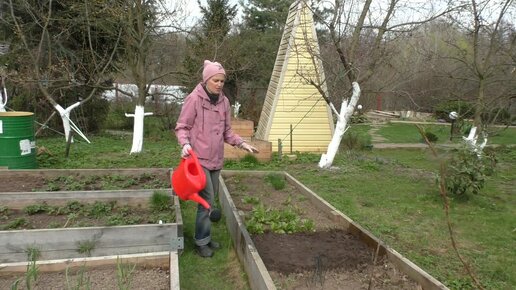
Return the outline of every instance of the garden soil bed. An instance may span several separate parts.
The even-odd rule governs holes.
[[[398,270],[383,256],[375,258],[375,251],[370,249],[357,237],[345,231],[342,226],[333,221],[324,213],[315,208],[308,199],[297,190],[295,186],[287,182],[283,189],[276,191],[266,177],[241,174],[224,176],[224,181],[239,212],[245,219],[247,225],[258,200],[266,208],[281,212],[292,208],[298,214],[300,219],[308,219],[314,222],[314,231],[292,233],[288,234],[276,233],[266,229],[263,233],[251,233],[253,241],[276,286],[280,289],[367,289],[371,283],[371,289],[420,289],[420,286]]]
[[[164,223],[170,223],[175,222],[175,215],[171,203],[169,210],[160,212],[153,213],[146,204],[142,206],[120,206],[113,202],[98,202],[91,204],[81,203],[74,201],[70,201],[67,205],[61,206],[55,206],[45,203],[29,205],[23,209],[9,209],[8,207],[0,205],[0,230],[42,229],[57,228],[84,227],[109,226],[145,224],[156,224],[160,220]],[[43,212],[31,214],[25,212],[31,208],[37,208]]]
[[[152,169],[128,173],[123,170],[119,172],[109,173],[98,170],[72,170],[61,173],[57,171],[49,174],[44,170],[28,174],[24,172],[19,174],[8,171],[4,172],[0,171],[0,192],[21,192],[95,190],[128,189],[157,189],[170,188],[170,179],[168,170]],[[104,266],[87,269],[81,275],[78,269],[69,270],[68,276],[65,272],[39,272],[36,282],[32,283],[32,289],[36,290],[57,289],[77,289],[79,281],[88,279],[89,283],[83,285],[80,289],[119,289],[117,276],[118,271],[116,265]],[[27,219],[28,223],[24,228],[46,228],[60,226],[96,226],[106,224],[105,220],[88,217],[76,218],[71,222],[68,215],[49,215],[43,214],[27,215],[19,210],[12,210],[7,208],[6,212],[0,212],[0,229],[11,221],[22,217]],[[170,273],[168,267],[144,266],[136,266],[130,276],[130,289],[170,289]],[[0,289],[10,289],[14,282],[19,279],[18,289],[27,289],[25,285],[25,274],[0,273]],[[135,215],[141,217],[141,223],[150,222],[149,208],[143,207],[130,207],[131,216]],[[67,286],[67,278],[71,285]]]
[[[118,286],[118,277],[116,265],[111,266],[104,266],[93,269],[82,270],[82,276],[80,269],[76,270],[70,270],[67,276],[66,271],[51,273],[39,273],[36,281],[32,285],[34,290],[74,289],[123,289]],[[130,276],[130,289],[147,290],[151,290],[170,289],[170,278],[169,269],[164,267],[150,267],[135,267]],[[16,280],[21,278],[18,289],[26,289],[23,273],[17,276],[10,274],[11,275],[0,276],[0,289],[11,289],[11,286]],[[82,287],[76,287],[80,281],[85,282]],[[66,285],[69,280],[70,286]],[[90,283],[85,283],[88,279]]]
[[[147,189],[170,188],[170,179],[169,174],[166,169],[159,171],[149,169],[147,173],[144,169],[140,171],[134,170],[130,172],[124,171],[110,173],[106,170],[90,170],[48,171],[48,173],[44,171],[16,174],[10,171],[0,172],[0,192],[61,191],[92,190],[133,189]]]

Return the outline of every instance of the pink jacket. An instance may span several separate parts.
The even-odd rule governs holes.
[[[224,142],[228,143],[234,146],[242,143],[243,139],[232,131],[230,122],[231,118],[229,101],[225,95],[221,94],[216,104],[211,104],[209,98],[201,84],[198,84],[195,88],[186,98],[175,128],[175,133],[179,143],[182,146],[189,143],[197,155],[202,166],[210,170],[217,170],[222,168],[224,155]]]

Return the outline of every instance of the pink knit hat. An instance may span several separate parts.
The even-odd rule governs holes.
[[[203,82],[206,83],[209,79],[215,75],[220,73],[226,75],[225,71],[221,64],[217,62],[212,62],[208,60],[204,60],[204,67],[202,75],[203,79]]]

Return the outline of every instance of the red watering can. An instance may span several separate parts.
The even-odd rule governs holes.
[[[212,209],[208,202],[197,194],[206,187],[206,176],[200,164],[196,155],[193,150],[189,150],[190,155],[186,158],[182,158],[178,167],[173,172],[171,179],[172,186],[174,191],[181,200],[191,200],[200,204],[210,212],[209,216],[211,221],[219,221],[221,216],[220,210],[216,209]]]

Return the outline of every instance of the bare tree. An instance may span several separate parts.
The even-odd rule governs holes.
[[[123,3],[121,11],[124,11],[123,21],[126,25],[122,38],[124,43],[125,55],[127,61],[124,65],[119,67],[119,72],[125,80],[129,80],[137,86],[137,92],[122,91],[123,93],[132,97],[136,101],[134,114],[126,114],[127,117],[134,117],[133,136],[132,147],[130,153],[140,153],[143,148],[143,139],[144,117],[154,113],[149,112],[145,113],[145,104],[146,100],[152,93],[150,90],[152,85],[157,81],[176,72],[164,69],[164,62],[157,58],[153,58],[153,56],[161,56],[163,52],[159,55],[152,53],[156,44],[162,36],[166,36],[172,30],[178,31],[182,29],[178,23],[181,19],[181,7],[182,3],[176,3],[176,6],[171,10],[165,6],[165,1],[157,0],[133,0]]]
[[[54,13],[64,10],[60,3],[51,0],[44,3],[32,3],[27,0],[21,0],[16,2],[9,0],[7,4],[10,17],[9,21],[20,45],[28,59],[26,61],[33,77],[24,81],[36,82],[39,90],[45,98],[61,116],[66,140],[71,140],[71,130],[75,131],[89,142],[79,129],[70,119],[70,112],[74,109],[91,100],[96,94],[97,89],[109,76],[110,69],[116,55],[120,38],[120,31],[114,33],[110,39],[114,42],[100,50],[95,44],[95,38],[92,33],[93,27],[91,13],[99,13],[93,9],[100,8],[86,1],[79,9],[62,13],[59,17],[55,17]],[[78,87],[89,88],[88,94],[81,100],[65,108],[59,104],[58,99],[65,91]],[[75,51],[68,48],[67,44],[74,41],[73,37],[66,38],[79,22],[84,28],[78,37],[84,42],[77,44],[85,47],[82,51]],[[110,8],[106,6],[102,8],[109,14]],[[107,28],[109,30],[116,28],[116,24]]]
[[[451,10],[447,7],[439,9],[432,7],[430,3],[416,3],[412,1],[395,0],[375,2],[368,0],[361,2],[353,1],[337,0],[325,3],[326,10],[315,12],[319,21],[324,27],[324,37],[329,43],[338,59],[338,63],[325,61],[316,49],[312,49],[311,55],[314,61],[321,61],[327,66],[333,66],[332,70],[326,70],[326,79],[309,78],[308,81],[317,88],[330,107],[337,120],[336,129],[328,148],[327,153],[322,155],[318,167],[325,168],[331,167],[343,136],[348,127],[348,123],[361,94],[361,84],[367,85],[369,80],[378,73],[378,68],[388,64],[391,59],[395,57],[396,51],[388,51],[389,44],[401,35],[411,31],[420,25],[441,17]],[[332,98],[326,94],[323,85],[339,87],[330,91],[340,91],[339,95]],[[334,104],[332,100],[340,101],[340,109]],[[351,99],[346,98],[347,92],[351,92]],[[338,72],[330,76],[329,71]],[[382,77],[389,78],[389,74]],[[341,68],[335,69],[336,65]]]
[[[466,141],[475,149],[481,149],[487,141],[487,126],[498,118],[501,112],[507,112],[507,107],[510,102],[510,98],[516,94],[516,80],[514,76],[514,68],[516,64],[514,57],[514,46],[516,35],[513,19],[516,14],[516,6],[514,0],[495,1],[489,0],[468,0],[466,5],[455,13],[450,15],[453,22],[463,34],[460,38],[450,38],[446,40],[448,47],[452,48],[453,54],[447,56],[448,60],[456,64],[456,70],[448,73],[455,80],[469,85],[469,90],[465,94],[473,95],[475,100],[474,119],[474,129]],[[478,145],[476,143],[478,136],[483,136],[483,143]]]

